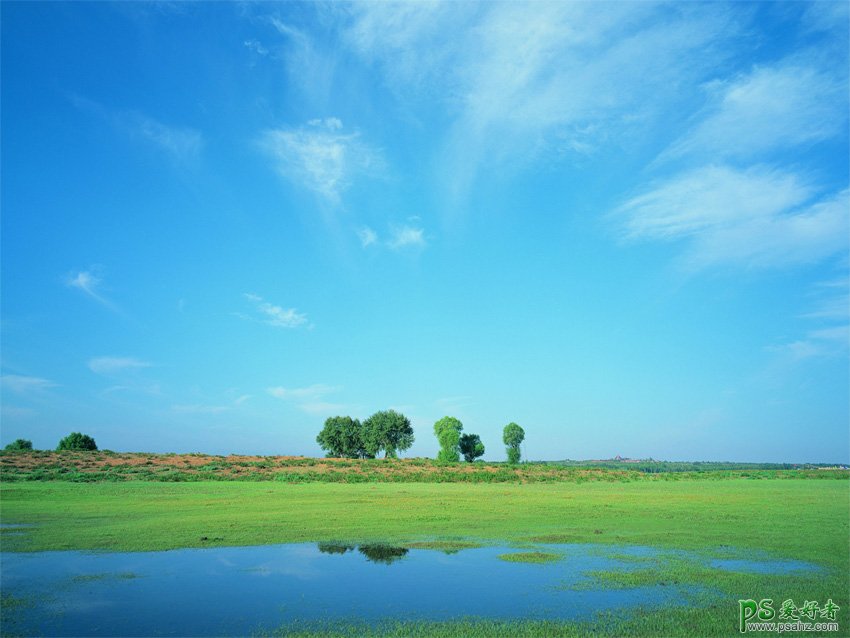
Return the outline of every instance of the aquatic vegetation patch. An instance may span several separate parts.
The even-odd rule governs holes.
[[[421,541],[406,543],[404,546],[410,549],[438,550],[447,553],[454,553],[466,549],[481,548],[482,544],[472,541],[448,540],[433,540],[431,541]]]
[[[72,582],[77,583],[82,583],[99,581],[111,579],[120,580],[129,580],[137,578],[137,574],[133,572],[123,572],[119,573],[103,572],[105,573],[85,574],[77,575],[72,578]]]
[[[542,564],[557,562],[565,557],[561,554],[533,551],[531,552],[521,552],[501,554],[497,556],[501,560],[509,562],[516,562]]]

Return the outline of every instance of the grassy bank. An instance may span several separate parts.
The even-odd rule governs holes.
[[[440,463],[424,458],[394,459],[337,459],[281,456],[215,456],[200,454],[166,454],[66,451],[0,452],[0,481],[8,483],[39,481],[98,482],[148,481],[169,482],[230,481],[271,481],[287,483],[376,483],[380,482],[419,483],[594,482],[624,482],[644,480],[670,481],[703,479],[712,480],[733,478],[848,479],[850,471],[837,469],[770,467],[747,463],[737,467],[730,464],[675,464],[676,471],[659,471],[657,464],[645,467],[626,462],[600,467],[572,463],[524,463],[513,466],[502,463]]]
[[[177,483],[115,482],[84,484],[59,481],[4,483],[0,489],[2,522],[34,525],[23,529],[2,529],[3,551],[72,549],[137,550],[315,541],[386,542],[410,547],[461,550],[475,542],[513,544],[523,552],[552,553],[551,543],[631,544],[692,550],[705,557],[733,551],[738,555],[803,560],[820,566],[820,571],[786,574],[758,574],[721,571],[670,552],[641,566],[638,572],[589,574],[593,587],[616,588],[643,585],[693,585],[704,590],[684,608],[635,610],[623,617],[603,616],[589,623],[479,620],[327,626],[316,632],[288,626],[272,633],[411,636],[622,635],[732,635],[737,633],[737,601],[740,597],[832,601],[841,606],[842,634],[846,636],[850,611],[850,549],[850,481],[830,480],[730,478],[726,480],[654,480],[539,483],[467,484],[380,483],[356,485],[235,481]]]
[[[140,482],[81,484],[59,482],[2,484],[0,507],[3,522],[34,524],[20,536],[6,537],[4,547],[11,549],[76,549],[153,550],[210,545],[238,545],[330,540],[409,542],[450,537],[540,542],[589,542],[646,544],[695,549],[725,545],[759,548],[797,558],[817,561],[848,554],[848,481],[730,479],[722,481],[695,480],[537,484],[402,484],[344,485],[315,483],[294,485],[262,482],[150,483]]]

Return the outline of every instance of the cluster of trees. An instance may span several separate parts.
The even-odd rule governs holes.
[[[414,442],[413,430],[408,418],[394,410],[378,411],[363,422],[348,416],[337,416],[328,418],[316,440],[328,457],[353,458],[375,458],[382,449],[386,458],[397,458],[398,452],[408,449]],[[436,460],[444,462],[459,462],[461,455],[468,462],[473,462],[485,453],[485,447],[479,435],[470,433],[462,434],[463,423],[455,417],[446,416],[434,423],[434,432],[440,446]],[[516,464],[521,459],[520,446],[525,436],[524,430],[513,422],[504,427],[503,436],[509,463]]]
[[[326,451],[328,457],[359,458],[375,458],[383,449],[385,458],[397,458],[398,452],[408,449],[414,442],[413,430],[409,420],[404,415],[392,410],[378,411],[362,422],[347,416],[338,416],[328,418],[316,439],[321,448]]]
[[[461,454],[467,462],[472,462],[477,458],[483,456],[485,447],[478,434],[461,434],[463,427],[461,421],[454,417],[446,416],[434,423],[434,432],[441,447],[436,460],[450,462],[458,462]],[[525,436],[524,430],[518,425],[512,422],[505,426],[503,433],[503,441],[506,447],[508,462],[512,464],[519,463],[521,457],[520,446]]]
[[[68,450],[79,450],[94,451],[98,450],[95,440],[88,435],[77,432],[74,432],[61,439],[56,449],[57,451]],[[18,439],[4,447],[5,451],[33,451],[33,445],[30,440],[22,439]]]

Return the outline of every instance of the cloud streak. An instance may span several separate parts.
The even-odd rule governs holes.
[[[174,160],[183,163],[196,159],[202,151],[204,144],[204,135],[197,129],[166,124],[150,116],[135,110],[126,110],[110,108],[98,102],[76,95],[71,95],[70,99],[77,108],[102,119],[130,138],[140,139],[166,153]]]
[[[25,395],[32,394],[38,394],[43,392],[58,385],[54,382],[44,378],[31,376],[11,374],[5,374],[0,377],[0,386],[17,394]]]
[[[614,215],[622,221],[625,236],[632,240],[675,240],[687,243],[685,262],[692,269],[731,264],[757,268],[790,266],[817,262],[847,248],[849,231],[847,212],[850,201],[847,190],[813,199],[816,192],[813,185],[795,173],[762,167],[740,170],[724,166],[707,166],[663,181],[621,205]]]
[[[99,268],[92,268],[88,270],[74,272],[67,276],[65,282],[68,287],[76,289],[110,310],[118,314],[122,314],[120,309],[111,301],[104,296],[101,291],[102,284],[102,280],[98,273]]]
[[[87,364],[90,370],[98,374],[108,375],[151,367],[154,364],[131,357],[123,357],[105,356],[93,358]]]
[[[538,2],[531,11],[524,3],[380,3],[362,3],[353,7],[345,38],[359,55],[382,70],[397,93],[412,100],[437,101],[448,107],[452,120],[439,163],[441,181],[453,199],[462,198],[473,185],[482,166],[520,168],[543,155],[586,154],[642,131],[648,121],[661,116],[677,99],[680,85],[698,79],[727,54],[721,43],[738,32],[733,9],[715,7],[658,5],[651,3],[607,3],[603,12],[590,2]]]
[[[174,159],[181,162],[185,162],[197,158],[203,150],[204,138],[200,131],[191,128],[171,126],[162,123],[150,117],[137,113],[126,116],[130,131],[161,149]]]
[[[380,152],[363,141],[360,132],[344,133],[341,121],[335,117],[322,120],[311,120],[305,127],[268,129],[261,135],[260,146],[273,158],[277,172],[294,184],[311,191],[331,205],[340,205],[342,193],[352,186],[356,178],[363,176],[377,176],[384,172],[384,163]]]
[[[393,228],[391,235],[386,244],[393,250],[399,250],[407,248],[423,248],[426,244],[426,240],[424,234],[424,229],[406,225]]]
[[[821,282],[814,285],[812,295],[814,297],[813,310],[800,316],[812,326],[806,330],[803,337],[768,349],[785,355],[793,361],[798,361],[815,358],[845,355],[850,347],[850,280],[846,276],[839,279]]]
[[[330,386],[323,384],[316,384],[300,388],[288,388],[281,386],[267,387],[267,392],[272,396],[295,404],[302,411],[310,415],[328,416],[352,410],[350,405],[330,402],[324,399],[327,395],[339,392],[341,388],[337,386]]]
[[[260,317],[261,322],[275,327],[286,328],[295,328],[305,324],[308,320],[306,315],[298,312],[295,308],[286,309],[268,302],[261,297],[257,295],[245,292],[244,297],[252,303]]]
[[[170,406],[172,411],[178,414],[219,414],[230,409],[230,406],[193,404],[178,404]]]
[[[702,120],[688,133],[677,141],[662,155],[662,159],[694,154],[728,158],[751,158],[782,148],[788,148],[827,140],[841,133],[847,120],[846,82],[832,70],[827,71],[799,56],[774,65],[758,67],[745,76],[731,81],[715,81],[708,86],[710,107]]]
[[[281,386],[268,387],[267,391],[270,395],[280,399],[301,401],[306,400],[316,400],[328,394],[334,393],[342,389],[337,386],[331,386],[323,384],[314,384],[310,386],[299,388],[288,388]]]
[[[367,248],[371,246],[384,246],[395,251],[422,249],[428,245],[424,229],[416,225],[408,224],[391,226],[388,237],[382,239],[375,230],[369,227],[363,227],[357,231],[357,235],[363,248]]]

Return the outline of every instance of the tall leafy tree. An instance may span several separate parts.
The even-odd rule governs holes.
[[[57,447],[57,451],[66,450],[79,450],[94,451],[98,450],[95,440],[88,435],[77,432],[74,432],[61,439]]]
[[[316,438],[317,442],[327,453],[328,457],[353,458],[360,458],[366,455],[363,444],[362,427],[360,421],[347,416],[335,416],[327,419],[322,430]]]
[[[468,462],[472,462],[477,458],[483,456],[485,448],[478,434],[464,434],[460,437],[459,444],[459,449],[464,458]]]
[[[525,437],[525,433],[522,427],[515,423],[511,422],[503,429],[503,441],[506,446],[507,455],[509,463],[514,464],[518,463],[521,457],[520,446]]]
[[[414,441],[414,433],[409,419],[402,414],[392,410],[378,411],[364,421],[362,430],[363,446],[367,454],[374,457],[383,449],[387,458],[397,458],[399,452],[410,448]]]
[[[452,462],[457,462],[460,458],[459,447],[461,432],[463,428],[462,422],[454,417],[446,416],[438,420],[434,425],[434,432],[437,438],[441,448],[437,457],[437,461]]]

